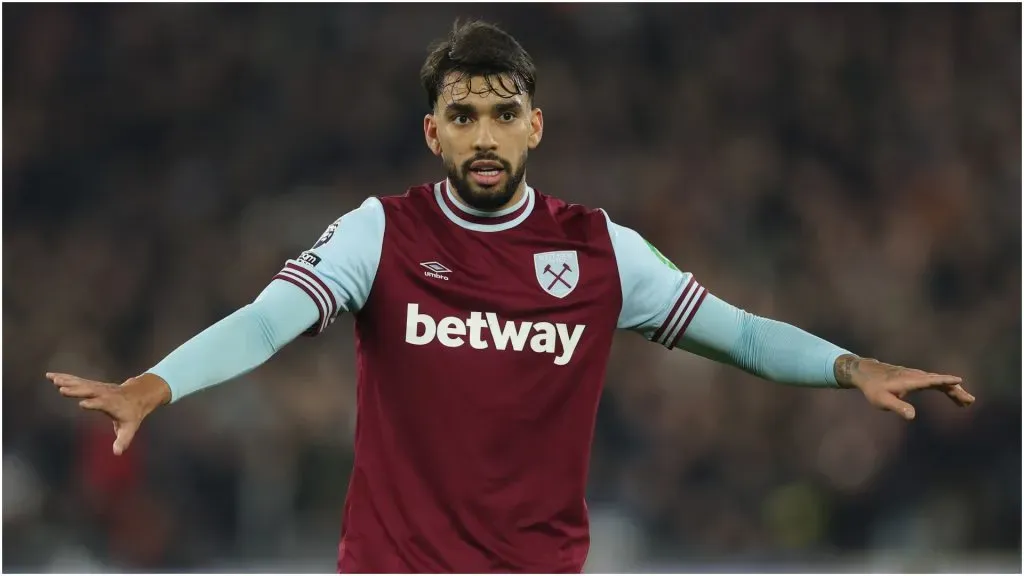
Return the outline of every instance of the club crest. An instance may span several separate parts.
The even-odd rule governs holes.
[[[547,293],[558,298],[563,298],[572,292],[578,284],[580,276],[578,260],[576,251],[553,251],[534,254],[535,273],[540,286]]]

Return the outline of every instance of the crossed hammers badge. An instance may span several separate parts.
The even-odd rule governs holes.
[[[534,254],[534,259],[536,276],[541,288],[546,292],[558,298],[563,298],[573,291],[579,282],[579,270],[578,259],[576,251],[554,251]]]

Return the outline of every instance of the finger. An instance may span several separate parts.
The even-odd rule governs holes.
[[[116,433],[116,437],[113,446],[113,454],[120,455],[125,452],[133,439],[135,434],[139,427],[139,423],[133,421],[124,423],[120,425]]]
[[[89,410],[94,410],[102,412],[106,414],[112,418],[117,419],[118,415],[114,413],[113,409],[105,399],[101,397],[96,397],[83,400],[79,402],[79,407]]]
[[[47,373],[47,377],[55,384],[59,386],[71,386],[95,383],[93,381],[87,380],[80,377],[68,374],[58,373]]]
[[[962,378],[950,375],[928,374],[923,376],[910,376],[899,379],[899,383],[901,388],[908,391],[915,390],[919,390],[944,386],[953,386],[961,384]]]
[[[63,381],[70,382],[76,379],[80,379],[80,378],[70,374],[50,372],[46,372],[46,378],[56,383],[59,381]]]
[[[967,407],[974,403],[975,397],[969,393],[960,385],[956,385],[951,387],[945,391],[950,398],[961,407]]]
[[[61,386],[59,389],[60,394],[66,397],[79,398],[92,398],[97,396],[98,392],[94,387],[86,386]]]
[[[885,395],[878,401],[881,408],[895,413],[909,421],[915,419],[916,411],[912,405],[899,399],[894,395]]]

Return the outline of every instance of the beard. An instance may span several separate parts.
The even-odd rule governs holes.
[[[472,208],[483,211],[496,211],[509,203],[523,179],[525,174],[527,154],[524,150],[517,167],[514,172],[510,163],[494,154],[484,153],[476,155],[467,160],[459,167],[445,159],[444,163],[448,178],[458,197],[467,205]],[[470,178],[471,167],[472,163],[480,160],[493,161],[501,164],[503,172],[506,176],[504,185],[486,186],[480,186]]]

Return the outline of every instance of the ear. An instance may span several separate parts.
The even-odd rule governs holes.
[[[436,119],[433,114],[427,114],[424,118],[423,128],[426,145],[435,156],[440,156],[442,152],[441,144],[438,138],[438,127]]]
[[[531,111],[531,132],[528,141],[528,145],[529,149],[534,149],[540,144],[543,134],[544,123],[542,110],[539,108],[533,108]]]

